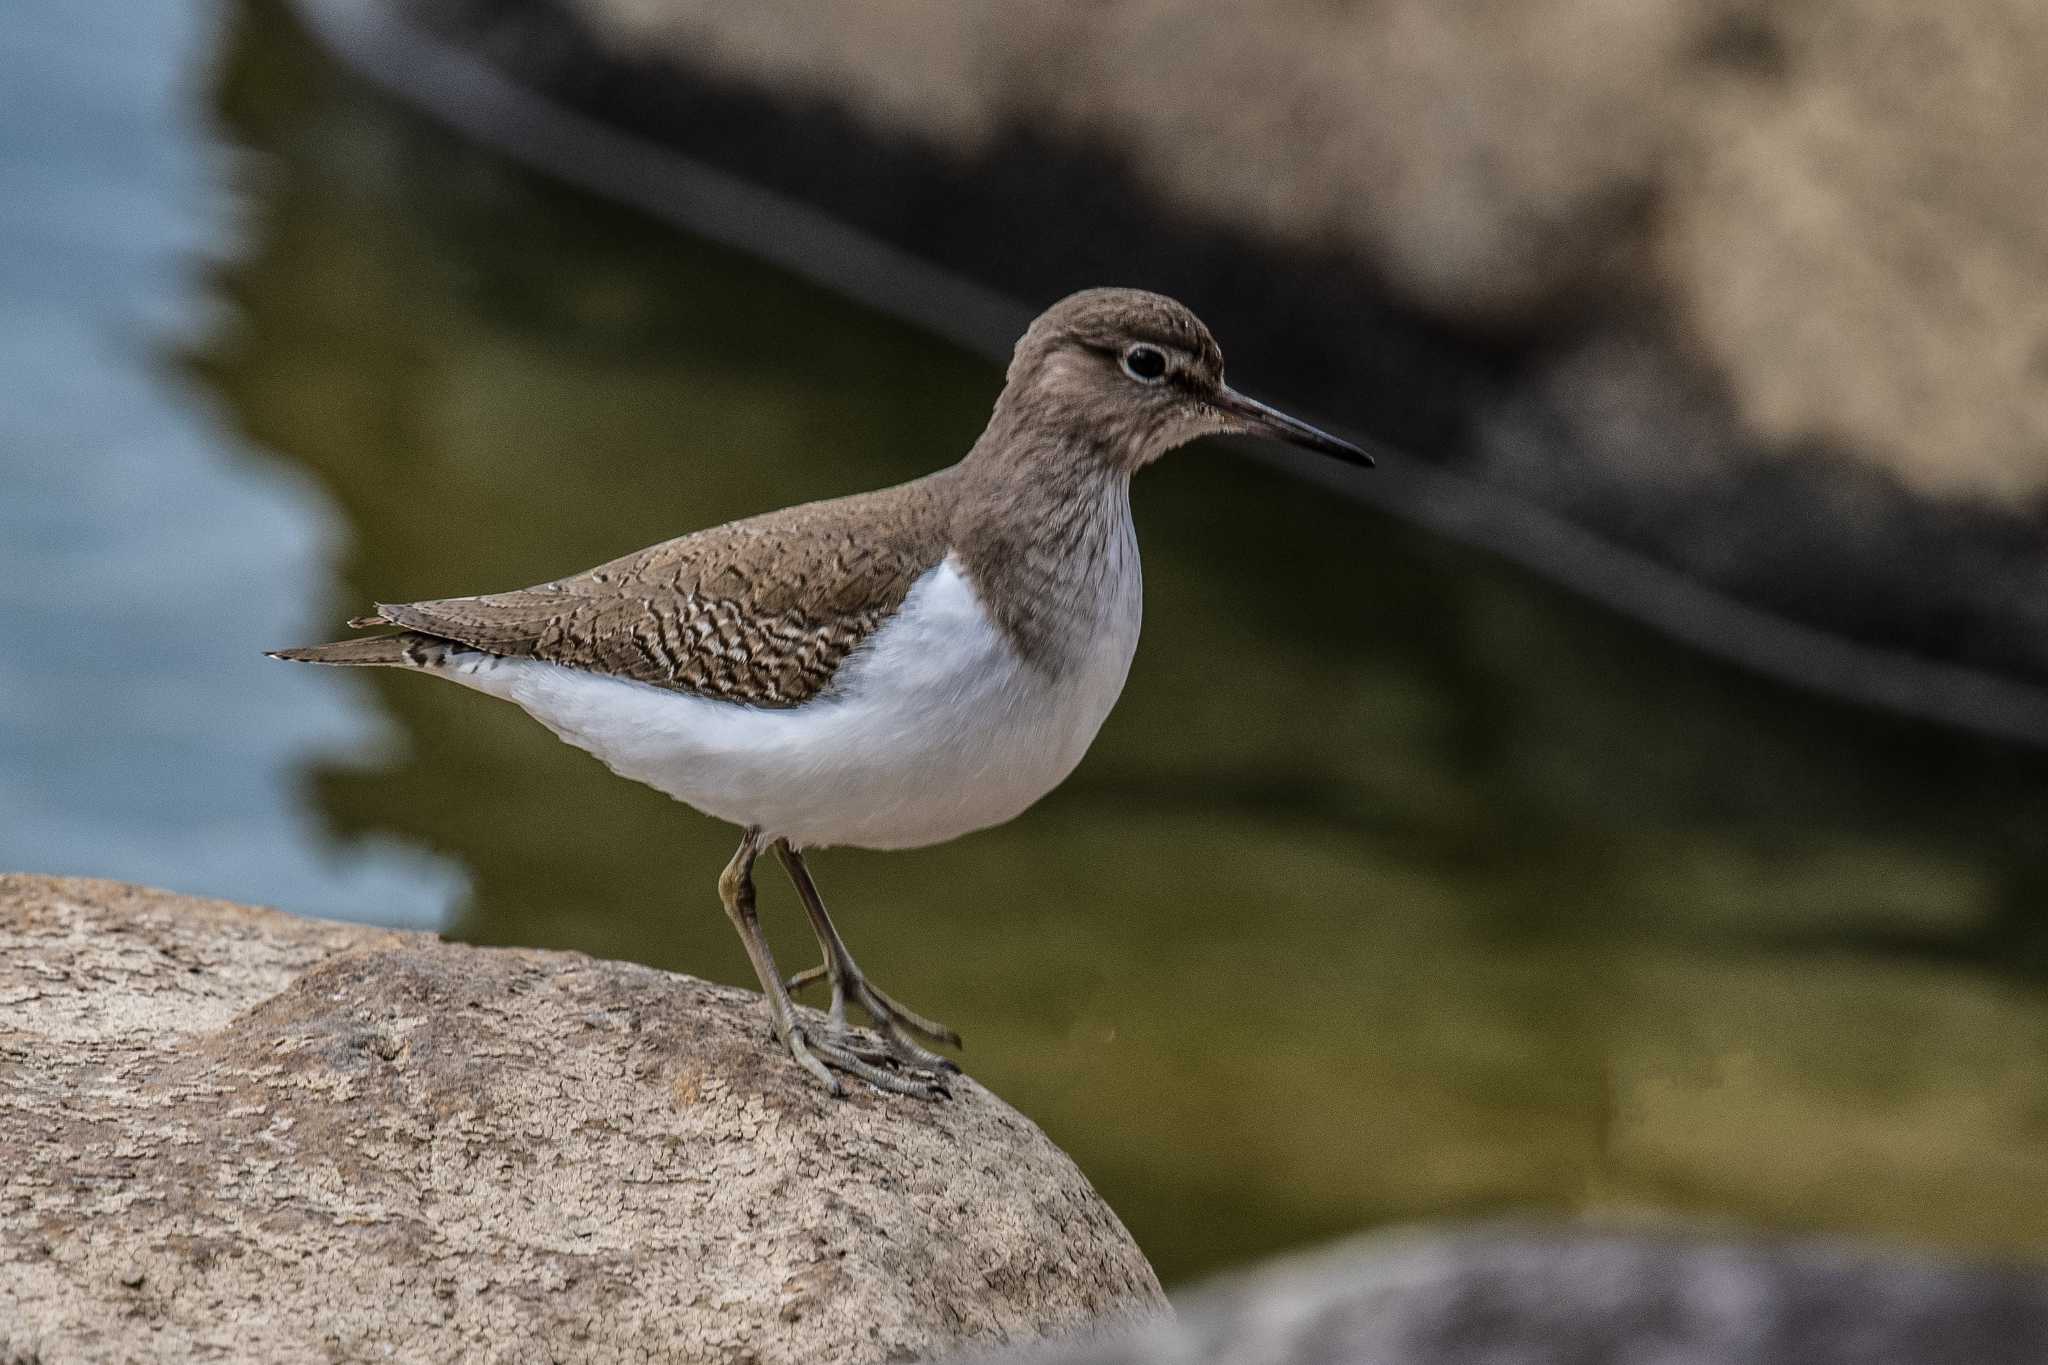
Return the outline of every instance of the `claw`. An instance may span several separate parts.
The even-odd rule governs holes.
[[[888,1051],[896,1060],[911,1066],[943,1074],[959,1072],[957,1063],[922,1046],[905,1032],[890,1013],[861,997],[858,988],[855,995],[874,1021]]]
[[[816,1045],[819,1056],[827,1062],[881,1090],[917,1098],[934,1099],[947,1096],[949,1092],[938,1081],[927,1081],[905,1076],[868,1063],[853,1051],[833,1044],[822,1042]]]
[[[787,1046],[795,1060],[822,1083],[834,1098],[844,1098],[844,1088],[809,1047],[804,1032],[799,1028],[790,1030],[786,1040]]]
[[[910,1010],[867,981],[865,977],[858,977],[855,986],[856,994],[863,1006],[879,1023],[883,1017],[933,1042],[961,1049],[964,1044],[959,1034],[950,1028]]]
[[[869,1043],[857,1032],[851,1028],[839,1027],[822,1036],[819,1041],[824,1044],[828,1044],[873,1065],[894,1065],[901,1060],[884,1046],[878,1047]]]
[[[815,1036],[800,1025],[791,1027],[784,1043],[793,1058],[821,1083],[834,1098],[844,1098],[847,1091],[831,1070],[839,1070],[882,1091],[924,1099],[950,1098],[950,1091],[936,1073],[925,1077],[901,1075],[897,1069],[904,1060],[892,1051],[877,1050],[849,1031]],[[928,1073],[939,1069],[921,1068]]]
[[[916,1034],[934,1043],[959,1048],[965,1045],[957,1032],[906,1007],[869,982],[863,975],[851,975],[840,989],[834,989],[831,1016],[836,1027],[845,1030],[845,1004],[848,997],[860,1005],[883,1036],[892,1056],[924,1069],[958,1073],[958,1064],[924,1047],[907,1035]],[[831,979],[828,965],[816,965],[787,978],[784,988],[792,992]]]

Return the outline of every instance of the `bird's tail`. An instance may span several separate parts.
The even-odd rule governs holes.
[[[413,631],[347,640],[319,645],[268,651],[266,656],[282,660],[348,666],[419,666],[426,662],[424,646],[446,643]]]

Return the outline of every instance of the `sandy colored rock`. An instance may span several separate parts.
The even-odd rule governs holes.
[[[1146,186],[1192,212],[1297,250],[1340,246],[1425,309],[1479,330],[1538,326],[1606,305],[1617,287],[1662,297],[1706,373],[1726,379],[1737,408],[1765,443],[1823,442],[1882,465],[1921,490],[2012,500],[2048,485],[2048,224],[2040,213],[2048,170],[2048,10],[2027,0],[1935,9],[1911,0],[1812,0],[1770,7],[1747,0],[1544,0],[1514,5],[1416,0],[1345,6],[1268,0],[1244,16],[1218,17],[1180,0],[948,7],[943,18],[911,0],[827,10],[781,3],[737,7],[704,0],[563,0],[624,63],[652,59],[846,107],[890,136],[920,136],[969,157],[1020,126],[1111,149]]]
[[[865,1092],[832,1102],[768,1044],[756,996],[692,979],[566,953],[478,949],[108,883],[0,875],[0,1286],[0,1360],[503,1360],[882,1361],[1037,1337],[1096,1319],[1157,1311],[1158,1281],[1112,1212],[1039,1130],[970,1080],[937,1105]]]

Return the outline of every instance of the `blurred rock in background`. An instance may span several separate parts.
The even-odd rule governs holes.
[[[1572,1365],[1581,1362],[1652,1365],[2027,1365],[2048,1355],[2048,1283],[2038,1273],[1819,1242],[1749,1242],[1670,1231],[1497,1226],[1415,1230],[1360,1239],[1321,1252],[1279,1260],[1180,1299],[1176,1316],[1125,1335],[1028,1350],[1002,1359],[1044,1365],[1134,1365],[1228,1361],[1232,1365]]]
[[[2048,219],[2048,11],[2020,0],[1947,8],[1840,0],[1542,0],[1534,4],[1274,1],[1223,18],[1171,0],[929,8],[899,0],[853,7],[600,0],[389,0],[532,88],[796,198],[1035,306],[1076,286],[1116,280],[1187,297],[1241,359],[1239,379],[1506,490],[1748,602],[1866,643],[2048,680],[2048,573],[2038,519],[2048,472]]]

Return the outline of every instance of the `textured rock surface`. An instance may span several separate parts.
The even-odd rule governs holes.
[[[0,876],[0,1360],[237,1359],[880,1361],[1038,1337],[1097,1318],[1154,1312],[1163,1301],[1145,1259],[1075,1167],[1028,1122],[969,1080],[944,1104],[864,1093],[833,1103],[765,1042],[755,996],[683,977],[561,953],[477,949],[102,882]]]
[[[1457,1233],[1413,1233],[1377,1237],[1271,1265],[1185,1297],[1172,1320],[1125,1335],[1005,1354],[1016,1365],[1404,1365],[1880,1365],[2030,1365],[2048,1358],[2048,1275],[1875,1252],[1828,1244],[1749,1243],[1654,1234],[1493,1228]]]

